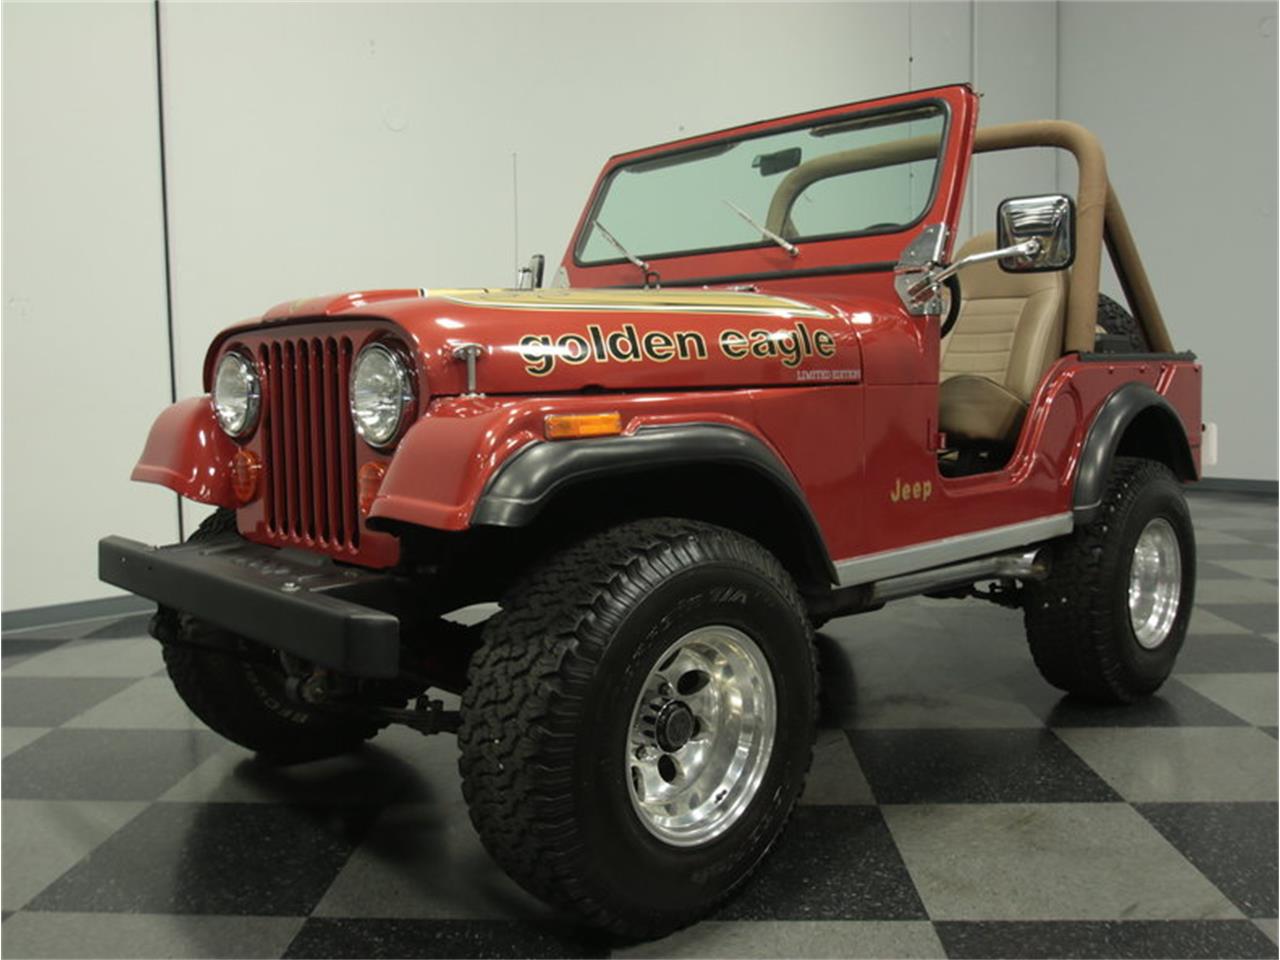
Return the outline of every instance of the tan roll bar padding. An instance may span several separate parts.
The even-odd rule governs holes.
[[[1105,221],[1105,238],[1112,261],[1116,266],[1123,289],[1147,338],[1148,345],[1153,352],[1174,353],[1174,347],[1161,313],[1154,292],[1142,263],[1137,247],[1115,192],[1109,185]]]
[[[1095,342],[1102,247],[1108,241],[1114,264],[1131,305],[1153,352],[1172,352],[1173,347],[1155,297],[1118,200],[1108,180],[1103,150],[1097,137],[1081,125],[1061,120],[1017,123],[981,128],[975,134],[974,153],[1033,147],[1056,147],[1070,151],[1076,158],[1078,168],[1076,242],[1076,257],[1070,280],[1063,352],[1093,352]]]
[[[1015,123],[977,129],[972,150],[977,153],[1036,147],[1068,149],[1076,158],[1078,170],[1076,201],[1076,257],[1070,280],[1063,352],[1093,352],[1095,342],[1102,247],[1106,242],[1129,302],[1153,352],[1172,352],[1173,348],[1157,302],[1116,195],[1108,182],[1103,151],[1097,137],[1079,124],[1058,120]],[[765,226],[782,233],[796,197],[810,184],[830,176],[934,158],[938,151],[939,136],[929,135],[830,154],[802,164],[791,171],[778,186],[771,201]]]
[[[791,209],[795,200],[803,190],[813,183],[828,177],[935,158],[938,152],[939,135],[934,134],[841,151],[815,158],[796,167],[780,182],[773,195],[766,218],[766,226],[774,232],[783,233]]]

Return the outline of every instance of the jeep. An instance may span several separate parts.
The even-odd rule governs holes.
[[[158,603],[151,626],[176,689],[200,721],[236,743],[282,763],[348,752],[392,722],[458,737],[462,789],[475,827],[494,860],[531,892],[620,937],[657,937],[705,916],[743,882],[781,833],[810,767],[820,679],[812,632],[827,621],[914,596],[982,599],[1022,609],[1031,657],[1049,684],[1093,701],[1134,702],[1162,686],[1183,643],[1193,603],[1196,544],[1182,488],[1201,474],[1201,366],[1173,347],[1094,135],[1072,122],[1042,121],[977,128],[978,97],[968,85],[953,85],[767,120],[618,155],[606,162],[550,286],[536,256],[511,289],[378,289],[288,302],[216,336],[204,364],[205,395],[179,401],[158,415],[132,477],[217,508],[184,543],[155,547],[113,535],[100,542],[101,579]],[[995,210],[995,230],[958,244],[957,229],[972,154],[1043,147],[1069,151],[1079,168],[1076,193],[1010,197]],[[1104,247],[1130,307],[1098,294]],[[478,604],[498,611],[470,625],[456,612]]]

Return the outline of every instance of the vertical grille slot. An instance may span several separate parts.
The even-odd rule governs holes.
[[[313,337],[274,341],[259,350],[268,396],[264,414],[262,447],[266,470],[264,510],[268,535],[283,541],[353,551],[359,548],[359,520],[356,499],[354,430],[348,411],[347,381],[351,367],[353,347],[349,337]]]
[[[312,480],[314,527],[319,537],[327,543],[330,539],[326,493],[327,456],[323,438],[325,409],[322,400],[323,393],[322,378],[322,348],[319,340],[312,339],[309,344],[309,394],[308,403],[311,414],[311,426],[310,445],[313,465]]]
[[[353,360],[353,346],[349,339],[343,337],[339,349],[339,387],[341,419],[340,441],[342,470],[342,504],[351,542],[355,547],[359,542],[358,498],[356,488],[355,443],[355,430],[349,414],[350,405],[349,392],[350,377]]]

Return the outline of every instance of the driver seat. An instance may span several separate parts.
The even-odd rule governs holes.
[[[939,405],[939,430],[961,442],[984,441],[1013,447],[1031,399],[1045,373],[1062,352],[1068,272],[1006,273],[995,260],[970,266],[960,274],[961,304],[955,325],[941,345]],[[996,249],[995,233],[984,233],[966,242],[955,255],[955,259]]]

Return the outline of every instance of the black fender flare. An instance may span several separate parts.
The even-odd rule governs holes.
[[[1172,440],[1173,457],[1179,462],[1168,464],[1181,479],[1194,479],[1195,471],[1189,441],[1180,416],[1167,399],[1146,384],[1130,382],[1114,390],[1101,405],[1089,428],[1082,447],[1074,484],[1073,510],[1077,524],[1092,521],[1100,506],[1118,448],[1128,428],[1138,416],[1148,410],[1155,410],[1168,438]]]
[[[771,483],[801,519],[810,550],[815,550],[833,583],[837,574],[819,526],[794,475],[762,441],[740,428],[719,424],[695,423],[643,428],[630,435],[556,442],[546,441],[529,444],[501,465],[485,486],[471,518],[472,526],[522,527],[530,524],[555,496],[574,484],[686,465],[718,465],[749,469]]]

